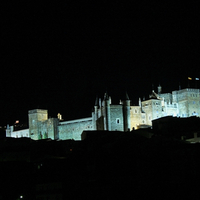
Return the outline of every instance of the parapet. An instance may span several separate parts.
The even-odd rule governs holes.
[[[28,114],[40,113],[43,114],[47,114],[48,111],[44,109],[35,109],[34,110],[30,110],[29,109]]]

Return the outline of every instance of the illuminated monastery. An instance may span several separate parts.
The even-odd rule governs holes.
[[[196,89],[188,88],[175,91],[171,93],[162,93],[162,89],[159,84],[157,93],[153,90],[148,100],[139,100],[138,106],[131,106],[129,97],[126,93],[126,100],[120,101],[118,105],[113,105],[110,97],[106,93],[103,100],[97,98],[95,102],[94,109],[91,117],[81,119],[66,121],[62,121],[60,115],[56,118],[48,118],[48,110],[38,109],[28,111],[29,129],[17,131],[14,130],[14,126],[7,126],[6,133],[6,137],[13,137],[17,138],[22,137],[29,137],[35,140],[47,138],[64,140],[68,139],[81,140],[81,135],[84,130],[88,130],[129,131],[140,128],[152,126],[152,120],[167,116],[186,117],[195,116],[200,117],[200,89]]]

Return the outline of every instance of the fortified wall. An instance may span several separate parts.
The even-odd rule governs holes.
[[[103,101],[99,98],[96,98],[94,109],[91,117],[80,119],[67,121],[63,121],[59,118],[48,118],[48,110],[36,109],[28,111],[29,125],[29,129],[19,130],[21,131],[15,131],[13,126],[7,126],[6,133],[6,137],[29,137],[35,140],[49,138],[58,140],[59,139],[64,140],[68,139],[81,140],[81,135],[84,130],[97,130],[120,131],[126,132],[143,127],[148,127],[152,126],[152,120],[158,119],[167,116],[181,117],[200,116],[200,90],[188,88],[171,92],[173,93],[162,93],[162,89],[159,85],[157,94],[154,89],[148,99],[143,101],[139,98],[139,106],[131,106],[131,102],[127,93],[124,101],[120,101],[119,105],[113,105],[110,97],[105,93]]]

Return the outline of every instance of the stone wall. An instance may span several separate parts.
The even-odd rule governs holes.
[[[32,139],[37,140],[39,136],[40,132],[39,133],[39,128],[38,124],[40,124],[40,122],[44,122],[44,121],[48,120],[48,111],[46,110],[38,109],[34,109],[36,110],[31,110],[28,112],[29,120],[29,134],[31,138]]]
[[[152,125],[153,114],[152,111],[152,100],[145,100],[147,101],[143,101],[142,104],[142,108],[143,110],[146,114],[146,124],[148,125]]]
[[[123,113],[123,109],[122,105],[110,105],[110,119],[111,131],[124,131],[124,122]]]
[[[199,116],[200,114],[200,90],[198,89],[187,88],[179,91],[174,91],[172,92],[173,96],[173,101],[178,103],[179,112],[179,116],[182,117],[187,117],[195,115]]]
[[[58,121],[60,121],[56,118],[50,118],[47,120],[42,122],[38,122],[38,130],[39,134],[38,135],[38,139],[41,139],[50,138],[54,140],[54,139],[58,139]]]
[[[172,102],[172,94],[170,93],[165,93],[163,94],[159,94],[160,97],[164,98],[164,102],[168,103],[166,104],[171,104]]]
[[[131,131],[134,127],[134,129],[138,129],[136,128],[141,124],[145,124],[146,122],[146,114],[142,114],[141,109],[141,107],[139,106],[131,106],[130,113],[130,117]]]
[[[85,118],[83,119],[73,120],[64,122],[60,122],[58,126],[58,135],[59,139],[65,140],[68,139],[81,140],[81,135],[84,130],[93,130],[93,127],[92,118]]]
[[[25,137],[29,137],[29,129],[22,129],[24,130],[15,131],[11,132],[11,137],[18,138]]]

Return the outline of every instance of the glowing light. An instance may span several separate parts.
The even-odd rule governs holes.
[[[62,120],[62,116],[59,112],[57,116],[59,120]]]

